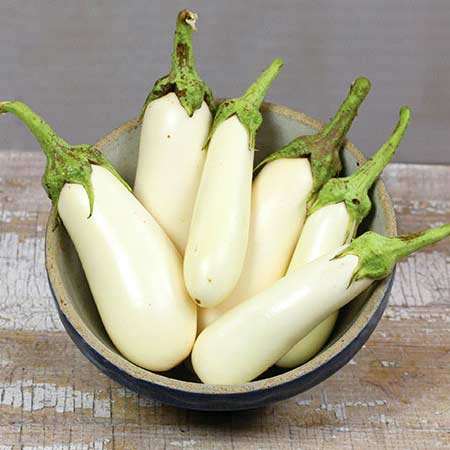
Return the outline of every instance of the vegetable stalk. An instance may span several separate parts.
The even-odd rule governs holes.
[[[53,207],[57,210],[58,201],[61,191],[66,183],[76,183],[82,185],[85,190],[89,200],[89,216],[92,215],[94,204],[94,193],[92,188],[91,177],[92,172],[91,163],[106,169],[124,185],[129,190],[131,189],[114,168],[98,149],[90,145],[78,145],[72,146],[55,133],[53,129],[38,115],[31,110],[26,104],[16,101],[7,102],[0,102],[0,114],[9,112],[15,115],[25,123],[40,145],[47,159],[46,169],[42,180],[43,186],[52,202]]]
[[[171,92],[175,93],[190,118],[196,110],[200,108],[203,101],[207,103],[210,110],[213,112],[215,108],[213,97],[210,88],[202,81],[197,72],[195,66],[192,45],[192,34],[196,29],[197,14],[185,9],[178,14],[173,47],[172,60],[172,67],[169,74],[156,81],[155,85],[145,101],[141,114],[142,119],[148,105],[154,100],[164,96]]]
[[[368,194],[369,190],[381,174],[387,163],[391,160],[405,133],[410,119],[410,110],[407,106],[403,106],[400,110],[400,117],[397,126],[390,137],[374,156],[361,167],[349,176],[341,178],[333,178],[327,182],[318,194],[316,200],[307,214],[311,215],[318,210],[328,205],[344,202],[351,219],[352,226],[348,229],[356,233],[357,228],[370,211],[372,204]]]
[[[222,123],[234,115],[236,115],[241,123],[247,130],[249,134],[249,146],[250,150],[254,150],[256,133],[263,121],[262,116],[259,110],[267,91],[283,66],[283,61],[277,57],[272,63],[245,92],[240,98],[235,98],[226,100],[220,104],[215,116],[213,124],[206,143],[207,146],[213,135]]]
[[[309,195],[309,200],[311,205],[317,193],[328,180],[339,173],[341,169],[341,163],[339,153],[345,141],[346,135],[353,121],[357,114],[358,109],[370,90],[370,83],[368,79],[361,77],[353,82],[349,94],[332,120],[320,131],[317,134],[301,136],[296,138],[288,144],[276,152],[264,159],[255,169],[255,172],[268,163],[281,158],[298,158],[305,157],[309,159],[313,178],[313,188]]]

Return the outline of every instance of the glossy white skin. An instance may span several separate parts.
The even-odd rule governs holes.
[[[317,258],[338,248],[346,243],[348,226],[351,220],[344,202],[328,205],[316,211],[306,219],[305,224],[288,269],[288,273],[301,267]],[[339,313],[337,309],[302,339],[285,355],[277,362],[278,366],[286,368],[296,367],[312,358],[321,350],[327,341],[335,325]],[[350,238],[355,224],[353,223],[350,229]]]
[[[289,265],[288,271],[294,270],[343,245],[346,243],[347,233],[351,218],[348,213],[344,202],[343,202],[322,207],[309,216],[306,220],[301,234]]]
[[[66,184],[61,192],[58,204],[59,214],[76,248],[105,329],[116,347],[128,360],[144,368],[155,371],[163,371],[174,367],[189,355],[196,335],[196,306],[189,297],[183,282],[181,257],[161,227],[131,193],[107,169],[93,165],[91,178],[94,194],[94,207],[92,215],[89,219],[89,202],[84,188],[78,184]]]
[[[213,384],[239,384],[251,381],[270,367],[297,342],[334,311],[342,307],[370,285],[373,280],[365,279],[357,281],[348,286],[359,257],[353,255],[332,259],[338,252],[334,251],[287,275],[269,288],[231,309],[204,330],[197,339],[192,352],[192,361],[194,369],[202,382]]]
[[[212,122],[212,116],[207,105],[204,101],[200,107],[190,118],[174,93],[170,93],[151,102],[146,109],[141,130],[138,165],[134,187],[134,193],[139,200],[158,222],[166,232],[182,255],[185,251],[191,219],[201,175],[206,157],[206,152],[202,150]]]
[[[249,149],[249,139],[247,131],[235,114],[219,126],[213,135],[208,147],[206,160],[194,209],[184,261],[184,278],[189,294],[203,307],[212,307],[223,301],[236,286],[243,267],[247,246],[249,230],[252,176],[254,152]]]
[[[261,171],[254,180],[252,188],[250,231],[247,251],[243,269],[238,284],[228,298],[214,308],[199,308],[198,315],[198,332],[200,332],[225,312],[245,300],[267,288],[284,276],[305,220],[307,199],[313,185],[312,175],[309,161],[303,157],[298,159],[281,159],[268,163]]]

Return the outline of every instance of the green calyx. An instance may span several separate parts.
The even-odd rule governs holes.
[[[311,205],[317,193],[329,179],[337,175],[341,169],[341,163],[339,153],[345,141],[345,137],[353,121],[357,114],[358,109],[370,90],[370,83],[368,79],[362,77],[355,80],[352,84],[349,94],[334,117],[321,131],[314,135],[307,135],[298,137],[285,146],[262,161],[255,169],[256,171],[268,162],[283,158],[298,158],[305,157],[309,159],[313,178],[313,187],[309,197],[309,204]]]
[[[310,215],[319,209],[328,205],[344,202],[347,210],[351,218],[347,232],[347,238],[352,229],[355,235],[357,228],[370,211],[372,204],[368,194],[369,190],[393,156],[405,133],[410,119],[410,110],[407,106],[403,106],[400,110],[400,117],[396,127],[390,137],[374,156],[350,176],[341,178],[333,178],[328,181],[319,192],[316,199],[307,214]]]
[[[393,237],[389,238],[373,232],[367,232],[357,238],[339,254],[334,258],[339,258],[349,255],[354,255],[358,257],[358,264],[350,280],[350,284],[354,281],[367,278],[377,280],[385,278],[392,270],[395,264],[401,259],[420,249],[425,246],[430,245],[443,239],[450,236],[450,223],[442,226],[415,234]]]
[[[173,47],[171,72],[167,75],[157,80],[152,90],[148,96],[142,109],[141,118],[142,118],[149,103],[171,92],[175,93],[190,118],[196,110],[200,108],[203,101],[207,103],[211,112],[215,112],[215,106],[212,94],[210,88],[202,81],[197,72],[195,66],[192,45],[192,32],[196,30],[196,26],[197,14],[185,9],[178,14]]]
[[[236,115],[244,127],[248,130],[249,136],[249,146],[252,151],[255,146],[255,139],[256,133],[262,123],[262,116],[259,110],[267,91],[283,66],[282,59],[275,59],[272,63],[257,79],[247,90],[242,97],[226,100],[219,105],[208,137],[205,146],[206,148],[212,136],[220,124],[232,116]]]
[[[92,164],[103,167],[111,172],[127,189],[131,190],[127,183],[126,183],[98,149],[89,145],[81,145],[71,146],[59,136],[55,132],[43,119],[22,102],[0,102],[0,113],[13,113],[26,124],[39,143],[47,158],[47,163],[44,175],[42,179],[42,184],[52,202],[53,206],[56,210],[60,193],[66,183],[75,183],[83,186],[88,196],[91,216],[93,210],[94,202],[94,195],[91,182]]]

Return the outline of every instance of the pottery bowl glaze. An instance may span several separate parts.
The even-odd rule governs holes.
[[[359,350],[367,340],[379,321],[386,306],[393,279],[393,275],[375,285],[373,289],[359,297],[342,309],[333,333],[324,349],[307,363],[293,370],[270,369],[255,381],[241,385],[221,386],[201,384],[186,363],[166,373],[153,373],[129,362],[116,350],[106,333],[99,316],[75,249],[64,227],[56,225],[55,211],[51,211],[46,236],[46,264],[49,280],[61,320],[71,338],[85,356],[102,371],[117,382],[138,393],[177,407],[201,410],[238,410],[254,408],[291,397],[316,385],[344,366]],[[260,160],[298,135],[314,133],[322,127],[321,123],[302,114],[281,106],[265,104],[262,109],[264,122],[258,134],[256,160]],[[98,147],[126,180],[133,186],[139,144],[140,124],[135,118],[109,134],[97,143]],[[362,226],[362,231],[369,229],[390,236],[396,233],[394,210],[383,182],[379,180],[372,192],[373,210]],[[348,141],[342,153],[344,174],[351,174],[365,159],[358,149]],[[372,154],[378,149],[368,149]]]

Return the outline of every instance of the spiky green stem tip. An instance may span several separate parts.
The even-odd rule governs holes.
[[[191,117],[197,109],[201,107],[204,100],[213,114],[215,110],[215,105],[211,91],[207,84],[200,78],[196,70],[195,65],[192,44],[192,34],[196,29],[197,14],[185,9],[178,14],[174,39],[173,47],[171,72],[157,81],[145,102],[141,112],[141,118],[142,118],[149,104],[153,101],[171,92],[175,93],[186,112]]]
[[[13,113],[26,124],[39,143],[47,159],[46,169],[42,181],[43,186],[52,202],[54,208],[58,210],[58,200],[62,189],[66,183],[75,183],[83,186],[88,196],[91,216],[94,205],[94,194],[91,181],[92,164],[103,167],[111,172],[127,189],[132,190],[98,149],[89,145],[81,145],[71,146],[59,136],[56,133],[44,119],[34,112],[24,103],[12,101],[10,102],[0,102],[0,113]]]
[[[405,133],[410,119],[410,110],[407,106],[403,106],[400,110],[400,117],[395,129],[389,138],[373,157],[360,168],[348,177],[330,179],[319,192],[314,203],[308,212],[308,216],[328,205],[344,202],[350,218],[347,236],[352,230],[355,235],[357,228],[370,211],[372,204],[368,192],[375,181],[380,175],[387,163],[391,160]]]
[[[259,110],[267,91],[283,66],[282,59],[275,59],[272,63],[245,92],[243,96],[239,98],[229,99],[220,104],[217,111],[208,137],[205,146],[207,146],[213,134],[222,123],[229,118],[234,115],[238,117],[243,126],[247,129],[249,137],[249,146],[252,151],[255,146],[255,139],[256,133],[262,123],[262,116]]]
[[[339,258],[349,255],[354,255],[358,257],[358,263],[352,276],[350,283],[357,280],[367,278],[376,280],[385,278],[392,270],[394,266],[399,260],[424,247],[437,242],[450,236],[450,223],[442,226],[426,230],[415,234],[393,237],[386,237],[373,232],[367,232],[356,239],[340,253],[335,258]]]
[[[255,172],[259,170],[262,166],[271,161],[282,158],[298,158],[307,157],[310,161],[313,180],[313,188],[309,197],[309,205],[311,205],[317,193],[329,179],[337,175],[341,171],[340,151],[345,141],[346,135],[357,114],[358,109],[370,90],[370,82],[367,78],[361,77],[355,80],[350,87],[350,91],[347,97],[332,120],[320,131],[317,134],[300,136],[296,138],[285,146],[265,159],[255,168]]]

